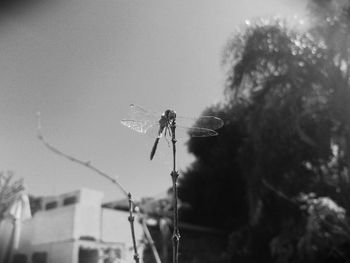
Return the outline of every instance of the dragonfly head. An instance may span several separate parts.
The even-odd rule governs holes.
[[[173,110],[169,110],[169,109],[165,111],[164,114],[165,118],[167,118],[169,120],[175,120],[176,118],[176,112]]]

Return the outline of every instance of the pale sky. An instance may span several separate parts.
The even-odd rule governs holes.
[[[208,106],[221,100],[224,87],[224,73],[220,66],[221,54],[225,44],[234,30],[248,18],[277,15],[284,16],[302,15],[305,10],[305,1],[281,0],[222,0],[218,1],[200,0],[176,1],[152,0],[143,1],[129,0],[52,0],[44,7],[38,7],[2,18],[0,25],[0,171],[13,170],[17,178],[23,178],[28,192],[37,196],[59,194],[85,187],[105,192],[105,200],[119,199],[123,196],[114,185],[85,168],[66,160],[48,151],[36,137],[36,112],[40,111],[42,116],[43,132],[51,143],[65,152],[92,163],[112,176],[117,176],[121,184],[137,198],[157,195],[171,186],[171,163],[166,161],[166,154],[149,162],[149,153],[153,142],[150,138],[132,131],[120,124],[120,120],[127,115],[129,103],[135,103],[154,111],[162,111],[168,108],[175,109],[179,115],[197,116]],[[188,153],[183,141],[178,141],[179,170],[186,169],[193,159]],[[163,153],[171,150],[164,146]]]

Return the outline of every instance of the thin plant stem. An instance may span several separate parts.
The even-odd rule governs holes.
[[[154,242],[148,228],[143,215],[139,214],[140,219],[142,228],[148,242],[151,247],[156,263],[161,263],[161,260],[159,254],[157,250]]]
[[[176,123],[175,120],[173,120],[170,127],[171,129],[173,152],[173,169],[171,173],[172,180],[173,194],[173,210],[174,208],[173,219],[174,222],[173,227],[173,233],[172,237],[173,249],[173,263],[178,263],[179,248],[180,238],[180,234],[178,224],[178,207],[177,202],[178,198],[177,187],[177,181],[179,174],[176,170],[176,141],[177,143],[175,132],[176,127]]]
[[[130,223],[131,232],[134,252],[134,257],[135,263],[139,263],[139,257],[137,249],[136,242],[134,226],[134,217],[133,213],[134,209],[134,202],[131,193],[128,193],[122,185],[113,177],[104,172],[91,164],[91,161],[83,161],[65,153],[61,151],[49,143],[47,141],[43,135],[41,129],[41,118],[40,113],[37,113],[37,137],[44,145],[47,148],[52,152],[73,162],[81,165],[89,169],[102,176],[110,181],[128,198],[129,204],[129,215],[128,219]]]
[[[135,218],[133,214],[134,206],[134,202],[133,204],[131,193],[128,194],[129,208],[129,215],[128,219],[130,223],[131,232],[132,236],[133,245],[134,253],[134,259],[136,263],[139,263],[139,257],[137,249],[135,234],[134,225],[134,220]]]
[[[41,122],[40,113],[37,113],[38,117],[37,136],[38,138],[44,145],[47,148],[52,152],[73,162],[81,165],[84,166],[100,175],[109,180],[118,187],[121,192],[128,198],[128,193],[117,180],[113,177],[104,172],[93,165],[92,165],[91,161],[83,161],[65,153],[61,151],[49,143],[47,141],[43,135],[41,131]]]

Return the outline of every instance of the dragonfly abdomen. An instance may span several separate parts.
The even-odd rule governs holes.
[[[152,148],[150,156],[150,160],[152,160],[155,154],[157,148],[158,142],[159,144],[159,139],[161,138],[157,137]]]

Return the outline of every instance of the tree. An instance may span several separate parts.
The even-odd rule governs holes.
[[[335,33],[319,24],[303,32],[288,28],[284,21],[271,19],[248,24],[246,28],[229,41],[224,54],[224,64],[227,70],[226,103],[220,106],[212,107],[205,111],[224,118],[226,124],[218,137],[203,141],[189,140],[189,151],[196,156],[196,161],[185,173],[180,184],[180,198],[191,205],[193,214],[187,213],[186,217],[211,226],[223,226],[230,235],[229,250],[233,260],[240,262],[323,262],[336,259],[342,262],[350,259],[346,249],[350,243],[348,220],[341,211],[350,208],[350,201],[347,197],[350,188],[349,165],[350,136],[349,109],[350,93],[348,67],[349,60],[342,45],[335,46],[323,32]],[[315,229],[319,230],[321,225],[329,228],[326,236],[317,236]],[[346,233],[341,239],[337,233],[337,229]],[[344,24],[345,29],[341,33],[348,36],[350,32]],[[324,202],[323,196],[327,196],[334,203]],[[327,1],[315,1],[311,3],[320,5]],[[223,204],[226,211],[219,209]],[[316,10],[310,3],[310,10]],[[312,248],[318,249],[317,254]]]
[[[302,189],[307,192],[316,191],[323,195],[331,191],[338,192],[346,189],[337,190],[336,187],[348,187],[339,182],[349,179],[346,171],[348,163],[342,152],[347,151],[346,145],[340,142],[349,140],[349,122],[346,117],[350,112],[348,83],[342,79],[342,70],[334,64],[331,55],[326,47],[314,41],[312,35],[297,33],[289,30],[278,22],[248,28],[244,34],[236,37],[228,48],[228,52],[233,52],[235,57],[232,65],[227,88],[231,93],[231,103],[244,100],[247,105],[246,122],[250,140],[244,147],[244,152],[255,160],[252,166],[250,159],[245,158],[240,161],[246,168],[250,207],[257,207],[256,203],[259,198],[258,189],[261,185],[262,179],[279,186],[279,189],[288,194],[294,196]],[[251,211],[250,218],[255,218],[255,211]],[[337,177],[333,178],[336,171]],[[255,179],[260,178],[260,183]]]
[[[203,115],[214,115],[228,121],[225,123],[224,127],[219,130],[220,136],[210,138],[201,140],[190,140],[188,146],[190,152],[196,156],[197,160],[185,173],[183,177],[180,177],[180,183],[179,192],[180,198],[190,205],[190,210],[181,212],[182,220],[206,226],[220,228],[229,231],[240,225],[247,220],[244,181],[239,171],[240,169],[239,164],[235,161],[235,156],[239,154],[239,146],[244,138],[244,124],[242,116],[237,115],[237,120],[233,113],[239,111],[239,106],[229,108],[218,105],[206,111]],[[240,211],[239,215],[236,211]]]
[[[14,173],[8,172],[9,173],[0,172],[0,223],[4,217],[5,217],[6,213],[11,206],[19,197],[22,193],[24,189],[23,182],[23,180],[19,180],[12,182],[13,174]]]
[[[12,182],[13,175],[11,172],[5,173],[0,171],[0,236],[0,262],[11,262],[13,250],[13,245],[17,242],[16,238],[17,224],[16,226],[14,211],[10,211],[15,203],[19,200],[24,189],[22,180]]]

